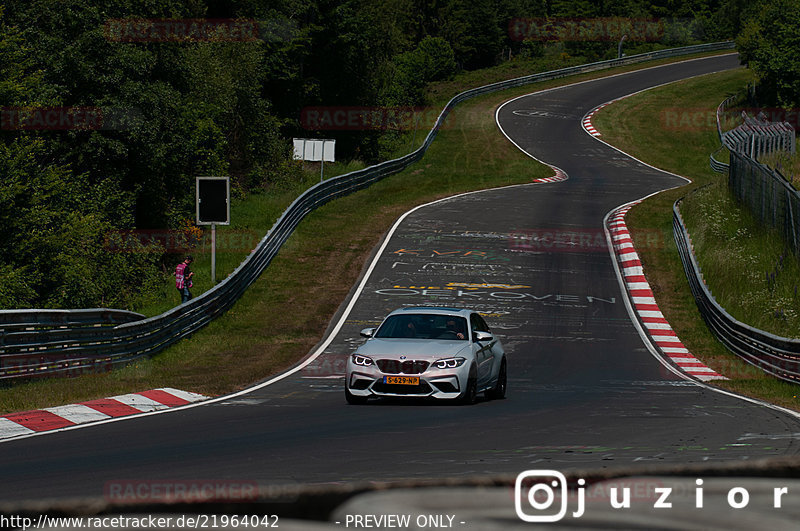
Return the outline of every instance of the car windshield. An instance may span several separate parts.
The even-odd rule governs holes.
[[[380,327],[375,335],[376,338],[406,338],[448,340],[467,340],[467,326],[465,317],[437,314],[399,314],[388,317]]]

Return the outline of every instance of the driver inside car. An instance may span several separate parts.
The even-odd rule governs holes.
[[[456,335],[457,338],[462,340],[466,337],[464,332],[458,324],[453,320],[447,320],[446,327],[448,331]]]

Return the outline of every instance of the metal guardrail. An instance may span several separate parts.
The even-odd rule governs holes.
[[[736,96],[731,96],[719,104],[716,113],[717,130],[721,145],[717,152],[727,147],[730,155],[730,164],[725,164],[716,160],[713,152],[710,156],[710,167],[718,173],[728,173],[728,187],[739,200],[748,207],[752,214],[762,223],[777,228],[781,233],[785,241],[796,255],[800,256],[800,195],[781,172],[758,162],[757,156],[779,150],[784,150],[794,153],[795,147],[794,129],[787,123],[771,123],[758,118],[753,118],[742,112],[742,124],[727,132],[723,130],[721,117]]]
[[[119,324],[141,320],[146,317],[138,313],[122,310],[101,308],[101,309],[59,310],[54,309],[48,310],[39,310],[33,314],[28,310],[8,310],[0,312],[0,335],[16,330],[39,330],[61,328],[93,327]]]
[[[715,154],[721,150],[717,150],[717,151],[711,154],[709,158],[710,168],[717,173],[724,173],[728,172],[729,168],[729,164],[724,163],[719,161],[715,158]]]
[[[754,328],[735,319],[718,304],[703,280],[701,271],[693,252],[690,237],[679,211],[680,200],[673,205],[673,233],[689,284],[702,317],[716,337],[733,352],[749,363],[778,378],[795,383],[800,383],[800,340],[782,337]]]
[[[721,117],[736,96],[731,96],[719,104],[716,112],[717,130],[721,148],[710,155],[710,167],[718,173],[728,173],[729,187],[739,199],[748,205],[750,209],[761,221],[783,229],[784,239],[798,252],[799,217],[794,213],[800,211],[800,194],[792,188],[782,175],[755,160],[753,155],[784,149],[794,152],[795,147],[794,130],[787,124],[765,124],[742,113],[743,124],[727,132],[723,130]],[[768,374],[789,382],[800,383],[800,340],[782,337],[754,328],[735,319],[717,302],[703,280],[702,274],[692,249],[690,237],[679,211],[680,200],[673,205],[673,229],[675,239],[688,281],[701,315],[714,335],[732,352]],[[716,160],[714,154],[725,148],[730,152],[730,165]]]
[[[326,180],[308,189],[288,207],[251,254],[224,280],[208,291],[186,303],[155,317],[109,326],[66,328],[49,327],[12,330],[0,329],[0,379],[25,378],[47,375],[71,375],[84,372],[109,370],[138,358],[155,354],[201,328],[230,308],[265,269],[300,222],[308,213],[331,200],[360,190],[385,177],[401,171],[423,157],[449,112],[458,104],[471,98],[532,83],[647,61],[734,48],[733,42],[721,42],[652,52],[530,75],[465,91],[452,98],[445,107],[421,147],[406,156]],[[29,323],[38,323],[44,310],[17,310],[18,323],[24,324],[26,314]],[[0,323],[3,317],[9,311],[0,311]],[[64,310],[68,312],[83,312],[88,310]]]
[[[716,112],[716,125],[719,139],[721,146],[719,149],[710,155],[710,166],[712,170],[718,173],[725,173],[729,170],[729,165],[716,160],[714,154],[726,147],[723,129],[721,122],[721,114],[726,111],[727,106],[736,96],[731,96],[718,105]]]
[[[757,159],[762,155],[770,154],[776,151],[784,151],[794,154],[796,149],[795,134],[793,127],[788,122],[770,122],[760,113],[758,117],[752,117],[742,110],[743,124],[723,134],[725,143],[732,150],[749,155],[752,159]]]
[[[763,116],[751,117],[743,110],[741,114],[742,123],[729,131],[723,131],[721,116],[728,111],[728,105],[735,100],[735,96],[731,96],[718,105],[716,112],[716,122],[718,135],[721,145],[733,152],[741,153],[756,161],[760,156],[778,151],[784,151],[794,154],[796,149],[795,133],[793,127],[787,122],[769,122]],[[711,169],[719,173],[728,172],[729,165],[717,161],[712,153],[710,160]]]

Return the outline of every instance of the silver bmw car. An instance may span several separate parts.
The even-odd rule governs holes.
[[[478,393],[485,392],[487,398],[505,398],[507,383],[507,361],[501,342],[492,334],[483,318],[473,310],[429,307],[401,308],[389,314],[379,327],[361,330],[361,335],[369,339],[348,358],[346,370],[345,393],[348,404],[365,403],[369,397],[427,397],[452,400],[467,404],[475,403]]]

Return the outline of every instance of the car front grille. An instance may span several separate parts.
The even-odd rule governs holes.
[[[377,381],[372,387],[372,390],[377,393],[385,394],[406,395],[428,395],[432,390],[429,384],[421,380],[419,385],[398,385],[386,384],[381,381]]]
[[[378,367],[384,374],[420,374],[425,372],[429,366],[429,361],[413,360],[401,360],[381,359],[376,361]]]

